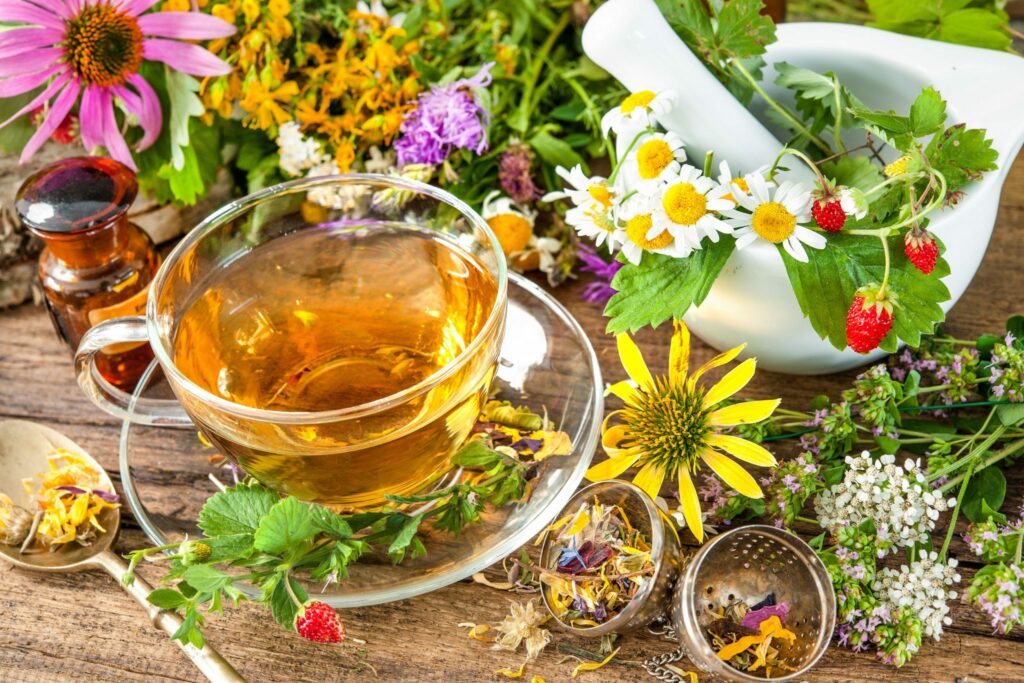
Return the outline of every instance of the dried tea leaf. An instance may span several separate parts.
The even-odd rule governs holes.
[[[481,571],[472,576],[473,581],[480,584],[499,590],[506,591],[511,590],[515,587],[514,584],[507,582],[494,582],[488,579]]]

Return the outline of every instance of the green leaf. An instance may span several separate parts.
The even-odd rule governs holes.
[[[914,136],[919,137],[929,135],[936,132],[942,128],[946,119],[946,103],[934,88],[929,86],[923,89],[912,105],[910,111],[910,122],[912,130]]]
[[[249,533],[241,533],[214,537],[202,540],[211,548],[211,555],[204,561],[208,564],[233,561],[251,556],[254,550],[253,543],[253,535]]]
[[[35,127],[32,122],[32,113],[30,112],[0,128],[0,152],[11,154],[19,154],[35,131]],[[6,121],[13,115],[28,104],[40,93],[42,89],[37,89],[17,96],[0,99],[0,122]]]
[[[147,600],[152,604],[162,609],[173,610],[179,608],[187,602],[186,597],[177,590],[169,589],[156,589],[147,596]]]
[[[416,534],[422,521],[423,514],[408,516],[402,524],[400,529],[394,538],[388,549],[388,554],[397,561],[401,560],[407,548]]]
[[[283,554],[288,550],[298,548],[301,544],[314,536],[318,532],[312,521],[311,505],[289,496],[275,504],[261,521],[254,535],[254,544],[257,549],[271,554]]]
[[[352,536],[353,530],[344,517],[321,505],[312,505],[310,512],[310,520],[316,531],[338,538],[348,538]]]
[[[1005,524],[1007,520],[1006,516],[997,510],[992,509],[986,500],[982,499],[981,503],[980,518],[982,521],[989,520],[993,521],[998,524]],[[1012,543],[1012,550],[1015,551],[1016,545],[1016,541]]]
[[[822,164],[821,169],[825,175],[835,180],[838,185],[843,185],[865,191],[872,188],[883,180],[883,175],[877,164],[872,161],[870,157],[863,156],[859,157],[843,156],[836,160]]]
[[[1008,318],[1006,325],[1007,331],[1014,335],[1015,339],[1024,339],[1024,316],[1019,315],[1015,315]]]
[[[1008,50],[1012,42],[1009,30],[1009,17],[997,3],[988,3],[981,7],[968,7],[970,0],[868,0],[867,4],[875,19],[867,25],[900,33],[952,43],[1002,50]]]
[[[945,14],[935,31],[927,36],[945,42],[1004,51],[1009,49],[1012,44],[1012,39],[1009,29],[1008,16],[1003,12],[994,12],[980,8],[967,8]]]
[[[259,525],[261,520],[279,499],[279,495],[260,485],[246,485],[242,484],[215,494],[207,500],[199,514],[199,526],[208,537],[238,534],[254,533]]]
[[[200,88],[199,82],[191,76],[165,66],[165,79],[170,106],[170,110],[167,123],[170,137],[171,162],[174,169],[180,171],[184,169],[186,161],[184,150],[190,146],[189,129],[189,119],[203,114],[206,110],[197,94]]]
[[[292,592],[300,603],[304,604],[308,599],[308,595],[301,584],[288,574],[277,579],[270,595],[270,604],[272,615],[277,622],[288,630],[294,630],[296,616],[301,608],[292,597],[288,590],[285,581],[291,586]]]
[[[500,453],[488,447],[481,440],[472,440],[465,444],[452,458],[452,463],[458,466],[480,468],[488,468],[494,464],[502,461],[505,457]]]
[[[230,585],[233,581],[232,577],[210,565],[202,564],[190,565],[184,572],[183,579],[191,586],[201,593],[215,593]]]
[[[647,325],[656,327],[667,320],[682,317],[690,308],[703,302],[715,280],[735,248],[735,239],[724,235],[718,243],[710,243],[687,258],[681,259],[659,254],[645,253],[639,265],[627,264],[617,273],[612,283],[617,292],[606,305],[605,314],[611,318],[608,324],[608,332],[617,334],[628,331],[633,332]]]
[[[963,123],[948,128],[942,133],[934,136],[927,147],[925,153],[931,165],[945,176],[947,183],[947,192],[956,191],[971,180],[977,179],[983,172],[995,170],[998,152],[992,148],[992,141],[986,138],[986,131],[982,129],[967,129]]]
[[[784,257],[785,266],[802,311],[818,334],[839,349],[846,348],[846,315],[857,290],[864,285],[881,282],[884,275],[885,256],[880,240],[874,237],[840,234],[830,235],[825,250],[807,249],[808,263],[800,263],[789,257]],[[895,234],[888,239],[892,260],[889,287],[897,299],[892,330],[880,347],[894,353],[899,339],[914,347],[919,345],[922,334],[932,333],[936,324],[945,318],[939,303],[949,300],[949,292],[941,279],[949,274],[949,266],[941,256],[931,275],[925,275],[915,268],[905,256],[901,236]]]
[[[996,413],[1001,424],[1008,427],[1016,426],[1024,422],[1024,403],[1013,403],[996,406]]]
[[[988,506],[989,510],[998,510],[1003,503],[1006,491],[1006,479],[999,467],[989,466],[973,474],[967,486],[961,508],[965,516],[973,523],[986,521],[990,513],[986,514],[981,507],[983,503]]]
[[[775,42],[775,27],[770,17],[762,13],[764,6],[762,0],[727,0],[722,5],[717,17],[718,22],[716,33],[718,48],[726,58],[745,58],[763,54],[768,44]]]
[[[883,454],[895,454],[899,452],[900,448],[900,441],[883,435],[874,436],[874,441],[881,449]]]
[[[570,169],[578,163],[585,168],[586,164],[582,157],[566,142],[555,137],[544,130],[534,135],[528,142],[531,146],[544,161],[553,166],[562,166]]]
[[[186,613],[183,619],[182,623],[172,636],[172,640],[177,640],[185,644],[191,644],[198,648],[202,648],[205,642],[201,632],[198,627],[197,622],[201,617],[196,611],[190,609]]]

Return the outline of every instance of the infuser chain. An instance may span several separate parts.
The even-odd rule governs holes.
[[[679,647],[674,651],[655,657],[649,659],[644,662],[644,667],[648,674],[658,680],[668,683],[691,683],[690,677],[683,677],[671,669],[665,666],[687,658],[687,652],[685,648]]]

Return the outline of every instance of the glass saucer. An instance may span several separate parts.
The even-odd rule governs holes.
[[[386,557],[368,556],[350,567],[350,577],[320,593],[323,584],[309,585],[311,593],[336,608],[354,608],[414,597],[460,581],[504,558],[539,534],[570,499],[589,465],[598,444],[603,408],[603,386],[597,357],[585,333],[571,314],[542,288],[520,276],[510,275],[507,325],[496,378],[497,398],[544,412],[572,439],[572,454],[549,459],[527,502],[489,511],[457,537],[432,530],[424,535],[427,556],[392,565]],[[225,478],[226,471],[208,462],[212,451],[201,444],[194,430],[136,425],[125,420],[120,438],[119,463],[124,494],[136,519],[154,545],[162,545],[201,535],[195,521],[205,500],[217,490],[209,475]],[[133,397],[168,397],[171,391],[159,377],[155,361],[144,375]]]

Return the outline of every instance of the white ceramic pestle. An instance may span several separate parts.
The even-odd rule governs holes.
[[[965,198],[954,208],[934,213],[930,228],[944,243],[952,273],[944,279],[952,297],[941,306],[947,312],[964,292],[979,267],[993,229],[1002,183],[1024,140],[1024,60],[1011,54],[920,39],[860,26],[825,23],[779,24],[776,41],[765,56],[769,64],[782,61],[820,71],[831,70],[868,105],[905,112],[924,86],[933,84],[948,102],[948,121],[986,129],[998,154],[999,169],[967,187]],[[594,13],[582,35],[587,54],[631,89],[672,89],[677,96],[677,113],[664,123],[697,149],[716,149],[716,159],[728,159],[733,169],[748,170],[772,162],[782,144],[722,87],[668,26],[651,0],[610,0]],[[801,312],[776,248],[758,241],[730,258],[704,303],[684,316],[694,333],[716,348],[728,348],[748,341],[746,356],[756,356],[764,369],[795,374],[819,374],[847,369],[886,355],[879,351],[866,355],[836,350],[828,341],[820,339]],[[767,68],[763,84],[773,97],[781,94],[773,85],[775,69]]]

